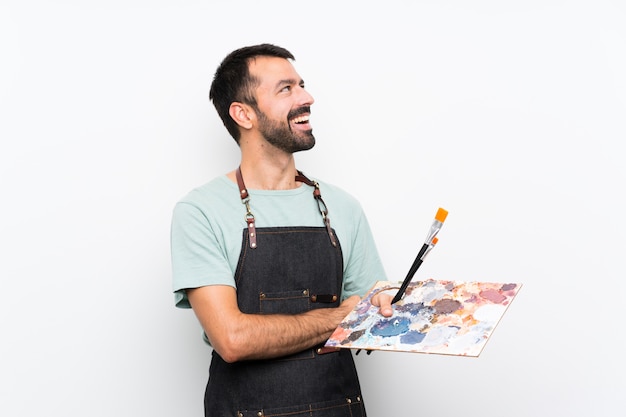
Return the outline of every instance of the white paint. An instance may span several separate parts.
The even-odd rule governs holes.
[[[478,307],[472,316],[477,320],[482,322],[482,321],[490,323],[497,323],[503,315],[507,308],[506,306],[500,305],[496,305],[493,304],[489,305],[485,305]]]
[[[622,2],[602,0],[314,2],[263,1],[24,1],[10,0],[0,3],[0,172],[2,195],[0,210],[1,279],[4,297],[0,307],[0,384],[0,416],[200,416],[209,357],[193,313],[174,309],[170,289],[168,226],[174,202],[190,189],[236,166],[239,154],[207,99],[212,74],[219,61],[236,46],[268,41],[287,47],[296,55],[298,68],[315,100],[312,121],[319,144],[298,158],[300,169],[350,190],[366,209],[390,278],[403,279],[439,206],[450,211],[437,245],[417,274],[421,278],[523,282],[523,287],[479,359],[377,352],[357,357],[369,416],[419,415],[500,417],[617,415],[622,408],[618,389],[623,371],[614,359],[625,351],[625,338],[614,330],[614,317],[622,317],[620,295],[625,292],[623,257],[626,241],[624,152],[626,101],[626,9]],[[579,343],[583,332],[593,332],[602,345]],[[460,377],[452,402],[449,395],[450,374]],[[474,401],[489,394],[489,409]]]

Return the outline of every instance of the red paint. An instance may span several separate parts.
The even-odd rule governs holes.
[[[502,302],[506,300],[506,296],[499,292],[499,291],[492,289],[488,289],[480,292],[481,297],[490,301],[497,304],[501,304]]]

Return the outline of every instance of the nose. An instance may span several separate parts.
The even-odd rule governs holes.
[[[312,95],[303,87],[299,87],[299,90],[300,94],[298,98],[299,104],[309,106],[313,104],[315,100],[314,99]]]

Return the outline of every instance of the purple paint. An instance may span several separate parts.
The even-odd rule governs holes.
[[[397,312],[402,313],[408,312],[411,313],[418,312],[425,308],[429,308],[424,306],[424,304],[420,302],[421,303],[414,303],[398,304],[394,305],[394,308]]]
[[[460,301],[451,299],[441,299],[436,302],[434,306],[435,312],[438,314],[449,314],[454,312],[462,308],[462,305]]]

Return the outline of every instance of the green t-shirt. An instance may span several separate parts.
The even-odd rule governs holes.
[[[193,190],[178,202],[174,209],[171,228],[171,247],[175,306],[183,308],[190,308],[184,289],[212,285],[225,285],[236,287],[234,277],[242,243],[242,232],[246,227],[246,209],[240,198],[237,185],[225,176],[220,176],[208,183]],[[323,199],[329,210],[328,216],[341,245],[344,267],[342,299],[355,294],[362,296],[378,280],[387,280],[365,215],[358,201],[344,191],[332,185],[318,181]],[[313,188],[303,184],[296,189],[275,191],[259,190],[249,190],[251,211],[254,215],[257,228],[270,227],[303,226],[324,227],[323,221],[313,194]]]

